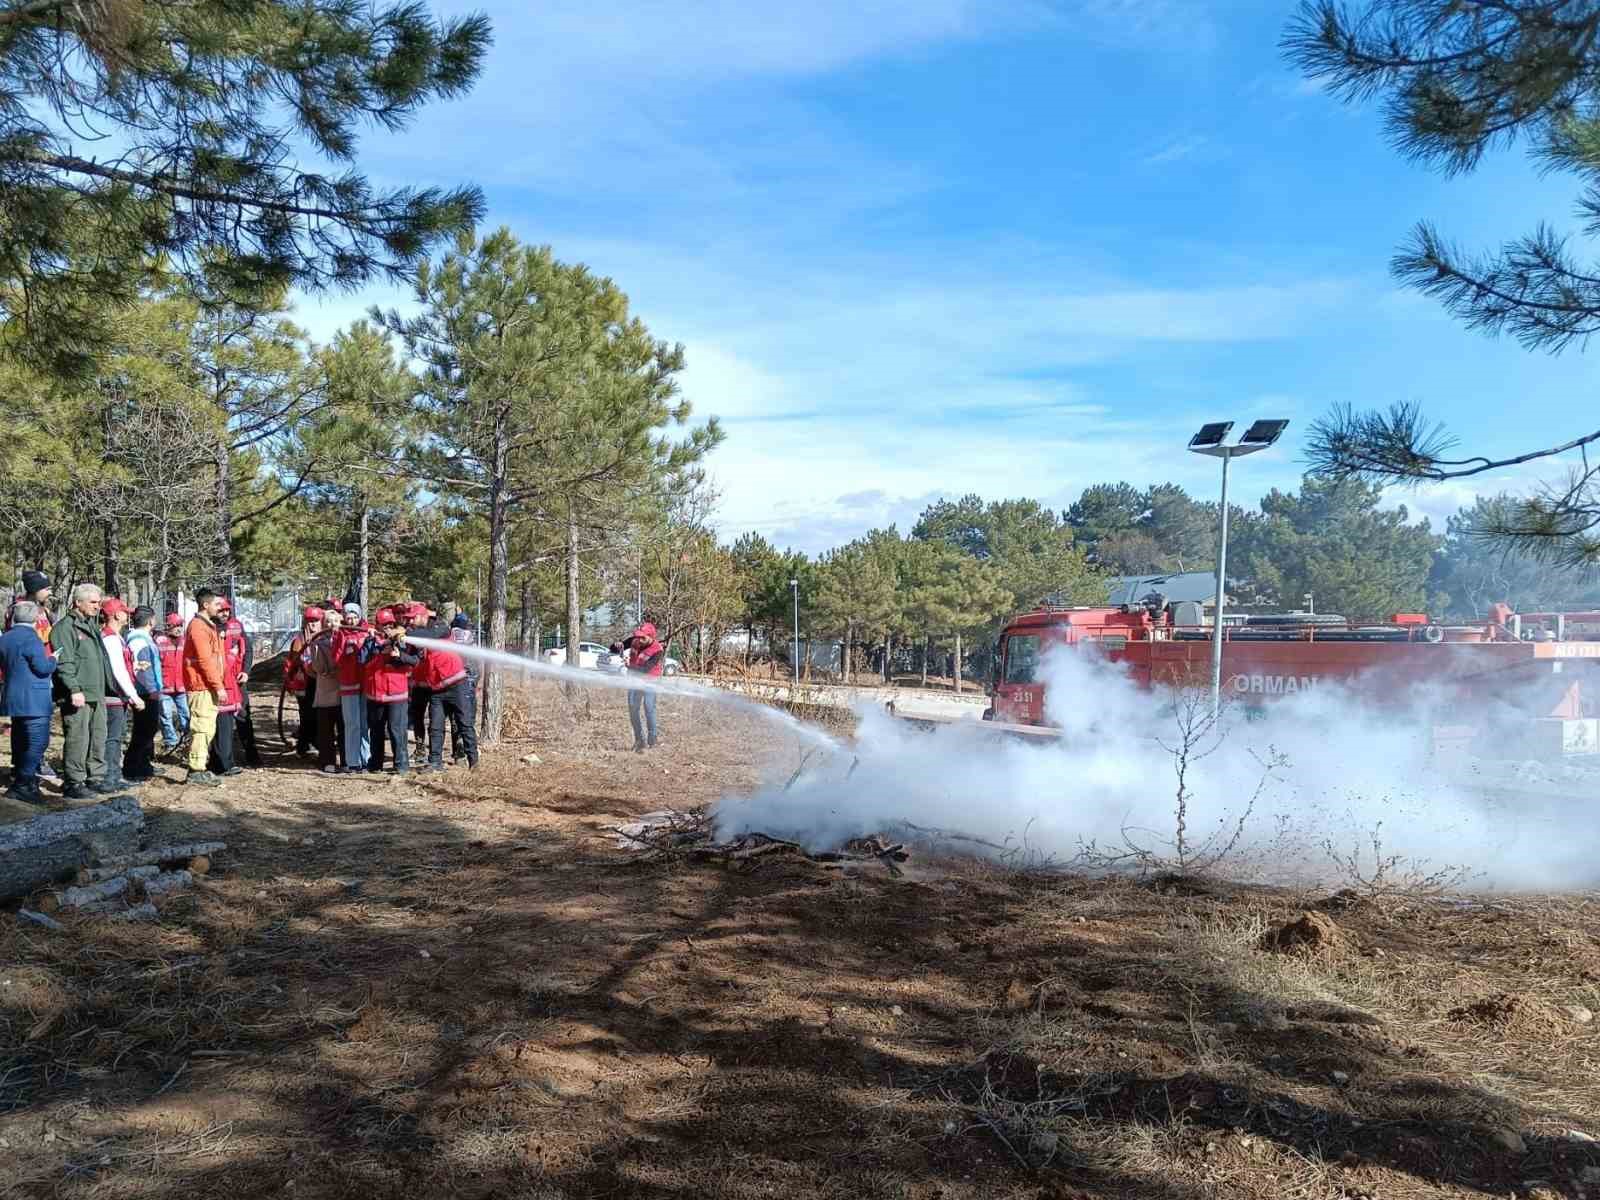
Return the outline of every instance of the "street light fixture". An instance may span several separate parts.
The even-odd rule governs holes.
[[[1221,667],[1223,636],[1224,589],[1229,513],[1227,495],[1229,464],[1232,459],[1267,449],[1280,438],[1290,421],[1279,419],[1265,419],[1254,421],[1235,445],[1224,444],[1234,422],[1213,422],[1205,424],[1191,439],[1188,447],[1192,452],[1222,459],[1222,476],[1213,622],[1211,680],[1212,715],[1214,720],[1220,713]]]
[[[799,646],[798,615],[798,580],[792,577],[789,583],[793,597],[794,627],[792,660],[794,689],[798,689],[800,681]],[[791,695],[791,701],[796,698]]]

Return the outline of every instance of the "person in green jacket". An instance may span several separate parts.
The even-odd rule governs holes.
[[[92,583],[82,583],[73,589],[69,610],[51,629],[50,642],[58,663],[54,686],[64,726],[65,789],[62,797],[67,800],[89,800],[116,791],[107,785],[104,752],[107,730],[106,696],[113,686],[111,668],[101,636],[101,589]]]

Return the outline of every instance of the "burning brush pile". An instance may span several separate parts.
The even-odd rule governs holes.
[[[911,854],[904,841],[890,841],[879,835],[852,839],[836,849],[823,851],[809,849],[799,843],[758,832],[741,833],[726,841],[717,841],[713,815],[707,806],[686,811],[664,810],[647,814],[636,822],[610,828],[619,847],[649,858],[679,857],[737,865],[772,856],[791,856],[837,870],[881,863],[891,876],[902,876],[899,864],[907,863]]]

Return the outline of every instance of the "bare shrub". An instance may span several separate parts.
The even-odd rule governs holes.
[[[1246,830],[1263,795],[1288,759],[1270,746],[1265,753],[1250,752],[1259,769],[1253,789],[1236,815],[1224,812],[1210,829],[1191,829],[1194,801],[1192,774],[1199,764],[1219,751],[1225,742],[1230,728],[1228,708],[1213,709],[1209,692],[1200,688],[1186,688],[1176,692],[1173,705],[1174,734],[1170,737],[1156,742],[1172,759],[1175,784],[1172,833],[1124,825],[1118,845],[1106,845],[1092,841],[1081,843],[1075,865],[1098,869],[1199,876],[1215,873],[1226,862],[1240,855],[1246,844]]]
[[[1341,850],[1331,837],[1323,841],[1323,850],[1345,885],[1344,892],[1372,901],[1401,897],[1422,898],[1459,889],[1478,874],[1463,866],[1431,863],[1427,860],[1387,851],[1383,841],[1383,824],[1380,820],[1370,831],[1354,837],[1349,851]]]

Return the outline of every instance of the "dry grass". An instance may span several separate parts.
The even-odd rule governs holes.
[[[665,751],[633,756],[622,696],[569,697],[549,685],[517,697],[516,738],[474,774],[400,785],[271,771],[215,794],[151,788],[151,820],[164,836],[221,835],[231,846],[192,894],[167,901],[158,927],[74,924],[65,936],[0,921],[0,1188],[5,1197],[380,1196],[853,1197],[880,1200],[1454,1197],[1600,1194],[1600,1085],[1600,1031],[1568,1009],[1600,1009],[1600,946],[1589,897],[1451,903],[1403,896],[1326,908],[1339,936],[1316,953],[1272,953],[1267,935],[1304,911],[1313,896],[1208,882],[1035,876],[961,858],[916,861],[904,880],[871,865],[838,873],[786,855],[735,863],[646,860],[617,851],[608,828],[660,807],[688,808],[792,770],[797,748],[766,722],[664,701]]]

